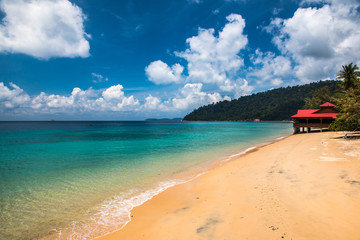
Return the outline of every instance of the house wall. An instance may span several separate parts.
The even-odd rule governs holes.
[[[322,108],[315,113],[338,113],[338,112],[335,108],[331,107],[324,107],[326,108]]]

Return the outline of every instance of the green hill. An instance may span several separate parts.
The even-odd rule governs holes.
[[[333,91],[336,89],[336,81],[329,80],[327,81],[320,81],[304,85],[282,88],[275,89],[246,96],[241,97],[237,99],[229,101],[224,101],[200,107],[184,117],[183,121],[241,121],[249,119],[274,120],[289,120],[292,115],[296,114],[297,110],[303,107],[305,103],[305,98],[310,98],[314,90],[327,86]]]

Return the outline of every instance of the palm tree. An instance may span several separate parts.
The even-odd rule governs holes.
[[[341,85],[344,88],[347,90],[351,88],[354,88],[357,83],[359,80],[360,72],[356,70],[359,70],[359,68],[355,63],[354,67],[352,64],[354,63],[350,63],[349,65],[342,66],[343,70],[342,71],[341,69],[339,74],[337,74],[337,79],[342,79],[343,81]]]

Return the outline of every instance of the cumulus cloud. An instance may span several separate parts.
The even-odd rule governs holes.
[[[164,108],[162,104],[161,105],[161,100],[157,97],[155,97],[150,94],[150,95],[145,98],[145,103],[143,107],[145,108],[143,109],[149,110],[153,110],[160,109]]]
[[[276,78],[271,80],[271,84],[274,86],[279,86],[283,84],[283,80],[279,78]]]
[[[213,103],[224,100],[231,100],[229,96],[222,97],[218,91],[210,92],[203,90],[204,85],[207,85],[206,89],[212,89],[217,88],[219,91],[229,93],[236,97],[250,94],[254,88],[248,84],[246,80],[238,77],[239,70],[244,64],[244,60],[239,55],[241,50],[244,49],[248,42],[247,36],[243,33],[245,25],[245,21],[240,14],[231,14],[226,17],[228,23],[216,35],[214,29],[207,29],[199,28],[197,35],[189,38],[186,41],[188,46],[186,50],[179,52],[175,52],[176,56],[186,60],[187,64],[186,76],[184,73],[184,67],[179,64],[175,64],[171,67],[167,64],[160,60],[151,63],[144,69],[149,80],[157,84],[181,83],[185,83],[184,87],[178,90],[175,97],[162,101],[158,98],[150,95],[145,99],[145,103],[142,107],[149,110],[158,109],[164,111],[177,111],[190,110],[205,104]]]
[[[117,85],[101,90],[95,90],[91,88],[84,90],[76,87],[72,90],[71,94],[67,95],[47,94],[42,92],[38,95],[30,97],[23,89],[12,83],[9,84],[12,89],[8,88],[3,82],[0,82],[0,112],[10,111],[17,112],[20,107],[23,113],[67,113],[90,112],[96,111],[100,112],[109,111],[126,111],[130,110],[137,111],[140,104],[138,100],[133,96],[125,96],[122,85]]]
[[[12,83],[8,83],[11,87],[11,89],[6,86],[5,86],[3,82],[0,82],[0,108],[1,110],[14,108],[19,107],[20,107],[25,103],[29,101],[30,99],[29,95],[24,92],[23,89]]]
[[[251,55],[250,59],[254,65],[254,68],[249,72],[248,76],[255,77],[258,83],[263,85],[268,84],[271,86],[279,86],[283,83],[282,79],[286,78],[291,75],[292,71],[291,61],[288,57],[284,56],[277,56],[271,52],[262,53],[258,48],[253,55]]]
[[[97,110],[102,111],[96,108],[95,99],[98,94],[96,91],[91,88],[87,90],[83,90],[79,88],[75,87],[72,91],[72,93],[68,96],[52,94],[47,94],[42,92],[38,95],[33,97],[28,107],[33,109],[36,112],[42,113],[47,112],[53,113],[56,112],[63,112],[70,111],[74,112],[78,111],[82,112],[92,110]]]
[[[240,51],[245,48],[248,42],[247,36],[243,33],[245,25],[245,21],[240,14],[231,14],[226,17],[228,22],[216,36],[214,29],[207,29],[199,28],[197,35],[189,38],[186,41],[188,46],[185,51],[175,52],[175,55],[187,61],[187,75],[182,75],[185,68],[178,64],[176,64],[170,67],[165,63],[160,60],[150,63],[145,70],[149,80],[157,84],[179,83],[184,82],[196,84],[198,83],[216,86],[223,92],[228,92],[238,96],[241,94],[247,94],[251,92],[252,88],[248,86],[248,82],[238,79],[238,73],[240,69],[244,64],[244,60],[239,55]]]
[[[226,18],[228,23],[216,34],[214,29],[207,29],[199,28],[197,35],[186,39],[187,49],[175,52],[176,56],[186,60],[187,64],[186,76],[184,73],[184,67],[179,64],[169,65],[160,60],[152,62],[144,69],[148,79],[156,84],[185,83],[185,85],[175,93],[175,97],[163,101],[156,97],[149,95],[142,106],[144,110],[178,111],[188,111],[203,105],[231,99],[229,96],[222,97],[219,91],[229,93],[236,97],[250,94],[254,88],[248,84],[247,80],[238,77],[239,70],[244,64],[244,60],[239,55],[241,50],[245,48],[248,42],[247,36],[243,33],[245,25],[245,21],[240,14],[231,14]],[[206,84],[206,89],[219,89],[211,92],[202,89]]]
[[[212,94],[201,91],[203,86],[203,84],[199,83],[187,83],[181,90],[181,96],[177,98],[172,99],[172,104],[174,109],[179,110],[183,110],[191,108],[195,108],[205,104],[214,103],[218,102],[222,100],[222,98],[220,94],[216,92]]]
[[[61,95],[57,94],[48,94],[42,91],[39,95],[30,96],[22,89],[13,83],[9,83],[9,87],[0,81],[0,113],[7,114],[11,113],[27,115],[40,114],[55,114],[60,113],[70,115],[82,113],[109,112],[124,112],[128,111],[150,113],[168,112],[176,113],[188,111],[203,105],[231,99],[227,96],[223,97],[217,92],[210,93],[204,92],[202,83],[187,83],[177,92],[175,96],[162,101],[159,97],[148,95],[142,103],[132,95],[126,96],[123,90],[123,86],[119,84],[105,89],[97,89],[90,88],[85,90],[75,87],[70,94]]]
[[[302,3],[327,3],[319,8],[314,7],[302,8],[297,9],[292,18],[286,19],[274,18],[267,30],[274,34],[273,41],[282,53],[284,55],[291,57],[295,63],[295,76],[303,82],[306,82],[333,77],[342,65],[352,62],[359,63],[360,47],[360,15],[358,10],[360,6],[360,2],[351,0],[345,1],[330,0],[324,1],[307,1]]]
[[[180,83],[183,79],[181,75],[184,69],[180,64],[174,64],[171,68],[165,63],[160,60],[158,60],[149,64],[145,69],[146,74],[148,77],[148,79],[156,84]]]
[[[84,31],[84,24],[85,16],[80,8],[67,0],[54,0],[50,1],[44,0],[2,0],[0,3],[1,10],[6,14],[0,25],[0,51],[8,53],[21,53],[29,55],[39,59],[48,59],[54,57],[88,57],[90,46],[87,40],[90,36]]]
[[[244,60],[238,55],[248,42],[247,37],[243,33],[245,25],[245,21],[239,14],[231,14],[225,18],[229,21],[220,32],[218,37],[214,36],[215,30],[213,29],[199,29],[198,35],[187,39],[188,49],[182,52],[177,52],[176,55],[187,60],[188,76],[187,78],[189,82],[197,82],[215,84],[219,86],[224,91],[230,91],[235,90],[231,88],[234,77],[240,68],[240,67],[244,65]]]
[[[174,98],[163,101],[156,97],[150,95],[145,99],[146,101],[144,105],[142,106],[144,110],[159,110],[167,112],[176,112],[186,110],[191,110],[205,104],[215,103],[223,100],[220,94],[216,92],[212,93],[209,93],[202,91],[203,83],[187,83],[180,90]],[[230,99],[227,96],[226,99]]]
[[[102,96],[107,100],[115,100],[122,99],[124,96],[124,92],[122,91],[123,87],[122,85],[118,84],[119,85],[109,87],[109,88],[102,92]]]
[[[239,78],[234,82],[233,87],[235,94],[235,98],[239,98],[239,97],[251,94],[252,92],[255,88],[253,86],[249,86],[248,81],[244,79]]]

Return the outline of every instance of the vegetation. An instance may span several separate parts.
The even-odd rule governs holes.
[[[336,78],[343,80],[338,84],[341,89],[342,96],[338,97],[334,96],[334,101],[336,104],[339,111],[340,111],[336,119],[329,127],[330,130],[345,130],[354,131],[360,129],[360,74],[358,66],[351,63],[348,65],[342,66],[343,70],[342,69]]]
[[[354,88],[358,87],[359,81],[360,72],[358,71],[359,69],[360,68],[356,65],[351,65],[354,63],[350,63],[349,65],[342,66],[343,70],[340,70],[340,72],[337,76],[337,80],[338,79],[342,80],[339,85],[346,90],[354,89]]]
[[[200,107],[189,114],[185,116],[183,120],[192,121],[240,121],[253,119],[270,120],[287,120],[301,108],[310,109],[316,109],[322,104],[326,102],[331,102],[337,105],[339,113],[335,121],[329,127],[330,130],[347,130],[351,131],[360,130],[360,77],[359,66],[351,64],[343,66],[337,77],[338,81],[322,81],[294,87],[281,88],[242,97],[238,99],[230,101],[223,101],[218,103]]]
[[[320,105],[326,102],[332,102],[333,95],[335,91],[335,89],[331,89],[329,86],[325,86],[323,87],[312,91],[312,95],[311,99],[310,97],[305,99],[305,104],[303,107],[303,109],[318,109]]]
[[[305,99],[312,99],[312,95],[321,95],[323,92],[330,93],[334,92],[337,87],[337,81],[322,81],[294,87],[280,88],[247,96],[243,96],[238,99],[230,101],[224,101],[200,107],[189,114],[185,116],[183,120],[190,121],[241,121],[250,119],[273,120],[289,120],[292,115],[296,114],[297,110],[302,108],[305,103]],[[321,102],[314,108],[325,102]],[[315,100],[313,101],[315,105]]]

